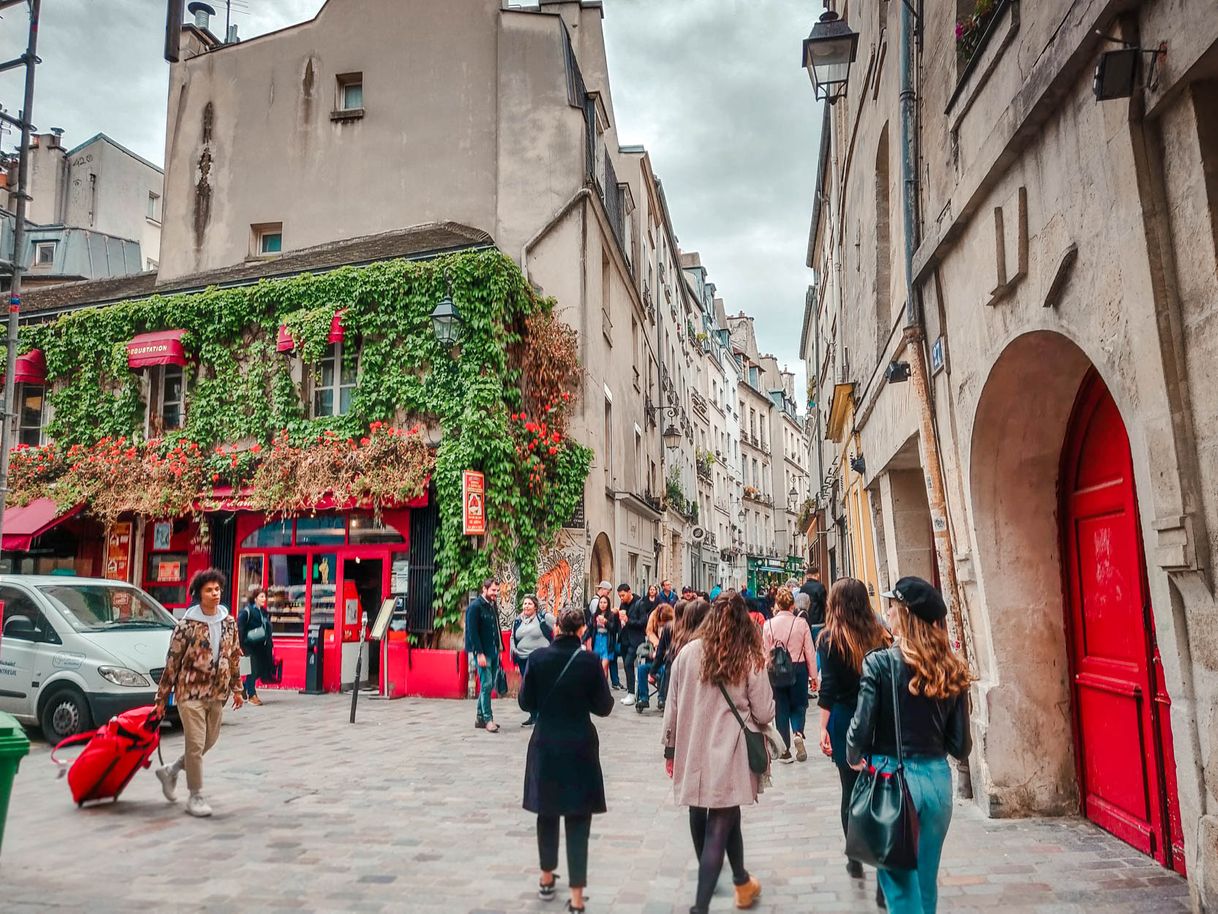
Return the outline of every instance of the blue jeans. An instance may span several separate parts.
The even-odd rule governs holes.
[[[477,716],[486,721],[493,721],[491,696],[496,678],[496,669],[497,657],[487,656],[487,667],[477,666],[476,654],[471,661],[474,665],[478,676],[479,690],[477,701]]]
[[[250,673],[244,677],[244,691],[246,698],[256,696],[256,678],[254,674]]]
[[[950,823],[953,809],[951,772],[946,757],[912,756],[905,758],[906,779],[919,819],[918,868],[911,871],[878,871],[878,880],[887,902],[889,914],[935,914],[937,907],[937,880],[942,848]],[[895,770],[897,763],[895,758],[876,754],[870,761],[877,768]]]
[[[800,661],[792,664],[795,675],[795,681],[791,686],[773,688],[776,707],[776,727],[786,747],[790,749],[792,732],[804,734],[809,697],[808,693],[809,673],[807,661]]]
[[[651,662],[642,662],[637,665],[637,670],[635,675],[637,691],[636,696],[637,702],[641,703],[645,703],[649,701],[648,679],[651,669]]]

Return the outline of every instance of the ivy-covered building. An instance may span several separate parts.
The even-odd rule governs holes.
[[[404,597],[401,628],[423,634],[456,621],[464,594],[496,566],[536,569],[538,551],[572,514],[583,489],[590,453],[566,434],[578,387],[572,333],[484,233],[454,224],[426,226],[299,251],[276,258],[158,283],[154,274],[33,291],[25,302],[19,398],[46,404],[22,426],[38,432],[13,454],[11,507],[5,525],[6,560],[20,572],[65,571],[136,581],[170,608],[185,608],[189,576],[210,565],[231,573],[235,601],[251,586],[267,587],[284,686],[304,685],[307,627],[323,626],[326,689],[350,681],[361,622],[391,596]],[[484,471],[490,532],[476,540],[462,533],[461,477],[466,468]],[[435,332],[433,309],[449,298],[460,316],[456,343]]]

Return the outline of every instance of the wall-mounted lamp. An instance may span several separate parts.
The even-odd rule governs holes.
[[[1103,52],[1097,62],[1093,80],[1093,93],[1098,101],[1131,97],[1138,87],[1151,87],[1155,84],[1155,73],[1160,56],[1167,56],[1167,42],[1161,42],[1157,48],[1145,49],[1097,32],[1106,41],[1122,45],[1119,49]],[[1143,56],[1149,56],[1149,63],[1145,67],[1145,79],[1141,80],[1144,67]]]
[[[885,373],[885,378],[888,383],[901,383],[907,381],[911,375],[910,367],[908,362],[894,361],[887,366]]]
[[[855,456],[850,459],[850,466],[853,471],[861,475],[865,475],[866,471],[865,458],[862,456]]]

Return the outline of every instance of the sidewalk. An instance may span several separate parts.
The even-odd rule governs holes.
[[[519,807],[527,733],[513,704],[496,702],[501,734],[475,731],[472,702],[360,700],[358,723],[347,724],[350,698],[267,692],[265,706],[228,712],[219,745],[207,759],[208,795],[217,815],[195,821],[164,801],[152,773],[141,771],[118,803],[78,811],[49,763],[47,746],[38,742],[17,776],[0,865],[0,894],[5,912],[259,911],[402,912],[421,914],[560,912],[564,904],[537,901],[533,819]],[[1186,882],[1082,820],[988,820],[966,803],[958,806],[944,856],[941,912],[1182,912],[1188,910]],[[618,705],[609,720],[598,722],[610,812],[594,819],[588,911],[633,914],[688,912],[696,876],[685,811],[673,806],[659,748],[659,719]],[[744,814],[746,861],[765,886],[759,912],[873,912],[874,872],[859,884],[845,875],[837,810],[838,777],[828,760],[776,767],[775,786]],[[726,873],[712,911],[735,911]],[[181,733],[164,740],[167,760],[181,751]]]

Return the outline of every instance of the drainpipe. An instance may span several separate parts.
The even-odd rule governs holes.
[[[921,456],[924,469],[933,533],[942,581],[947,591],[950,626],[957,648],[970,665],[970,635],[965,625],[962,596],[956,569],[954,546],[946,502],[945,486],[926,357],[923,318],[914,282],[913,259],[919,240],[917,216],[918,187],[917,168],[917,97],[914,81],[915,12],[908,3],[902,3],[900,41],[900,120],[902,155],[901,162],[905,281],[907,302],[904,336],[910,357],[911,379],[919,410]],[[972,798],[972,787],[969,767],[966,759],[959,766],[959,792],[962,797]]]

